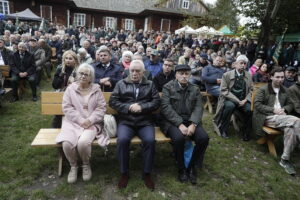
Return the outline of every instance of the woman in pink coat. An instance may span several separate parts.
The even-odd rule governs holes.
[[[263,60],[259,58],[259,59],[256,60],[254,64],[250,67],[249,71],[252,77],[261,66],[263,62]]]
[[[77,161],[77,150],[82,161],[83,180],[86,181],[90,180],[92,175],[91,169],[89,161],[91,156],[91,144],[95,138],[99,138],[98,136],[102,133],[103,125],[103,118],[106,111],[106,102],[98,84],[94,84],[94,68],[88,64],[81,64],[77,71],[77,81],[68,86],[63,97],[62,107],[65,117],[63,118],[61,131],[56,139],[57,144],[62,142],[63,150],[70,164],[71,169],[68,175],[68,183],[75,183],[77,179],[78,166]]]

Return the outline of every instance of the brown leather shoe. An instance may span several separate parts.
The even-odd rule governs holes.
[[[122,174],[122,175],[118,183],[118,188],[121,189],[126,188],[128,183],[129,178],[128,174]]]
[[[151,178],[151,175],[149,173],[145,173],[143,177],[145,185],[146,185],[146,187],[152,191],[155,189],[155,185]]]

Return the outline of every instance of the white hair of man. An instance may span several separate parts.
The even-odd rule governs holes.
[[[249,60],[248,60],[247,56],[242,54],[243,55],[239,55],[236,60],[236,62],[243,61],[245,61],[247,64]]]
[[[130,51],[124,51],[122,54],[122,58],[123,60],[125,56],[130,56],[132,61],[133,57],[133,53]]]
[[[78,54],[85,54],[86,56],[87,52],[85,48],[79,48],[78,50]]]
[[[88,69],[88,70],[90,74],[89,74],[91,78],[91,82],[89,83],[94,83],[95,77],[95,72],[94,67],[89,64],[85,63],[81,64],[78,68],[76,72],[76,77],[79,77],[79,71],[81,71],[83,69]]]
[[[27,49],[27,45],[23,42],[19,42],[18,47],[23,47]]]
[[[139,64],[141,67],[143,72],[144,70],[145,72],[145,67],[143,61],[139,60],[134,60],[130,63],[129,70],[130,71],[133,65]]]

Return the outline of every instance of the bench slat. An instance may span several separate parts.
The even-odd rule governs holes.
[[[265,126],[262,127],[264,128],[262,128],[264,132],[265,132],[270,135],[277,135],[282,134],[282,131],[281,131],[277,129]]]
[[[61,144],[57,144],[55,141],[55,139],[60,131],[60,129],[40,129],[38,133],[31,144],[31,146],[36,147],[61,147]],[[170,140],[170,138],[165,137],[165,135],[160,131],[159,127],[155,127],[155,131],[156,133],[155,138],[157,143],[162,143],[169,142]],[[141,142],[141,140],[136,136],[131,140],[132,144],[140,144]],[[112,144],[116,144],[117,142],[117,138],[111,138],[110,142],[110,146]],[[93,145],[98,145],[96,139],[93,143]]]

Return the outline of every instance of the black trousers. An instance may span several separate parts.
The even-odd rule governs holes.
[[[208,135],[204,129],[199,125],[196,128],[195,133],[191,136],[187,136],[183,135],[179,128],[175,126],[172,125],[167,131],[167,135],[171,138],[175,155],[175,159],[177,160],[178,168],[180,170],[185,169],[184,160],[184,146],[186,137],[188,137],[195,142],[195,145],[190,163],[188,168],[198,166],[202,167],[204,156],[206,150],[209,142],[209,138]]]
[[[155,149],[155,131],[154,126],[150,125],[148,126],[138,127],[134,127],[122,124],[119,124],[117,130],[117,150],[118,158],[120,165],[120,169],[121,173],[128,173],[129,169],[129,146],[132,138],[136,135],[142,140],[143,154],[143,172],[146,173],[151,173],[153,164]]]
[[[22,79],[26,79],[30,84],[32,92],[32,96],[35,97],[36,97],[36,88],[35,75],[31,75],[24,78],[19,77],[18,75],[12,74],[12,84],[13,92],[13,96],[18,97],[18,89],[19,81]]]
[[[227,132],[230,123],[231,117],[234,111],[237,110],[238,110],[243,113],[243,121],[244,127],[242,127],[242,130],[244,134],[250,134],[252,125],[252,117],[251,106],[249,102],[247,102],[244,106],[240,107],[235,103],[231,101],[227,100],[224,103],[224,108],[222,114],[221,122],[220,123],[220,127],[221,131],[223,131]]]

